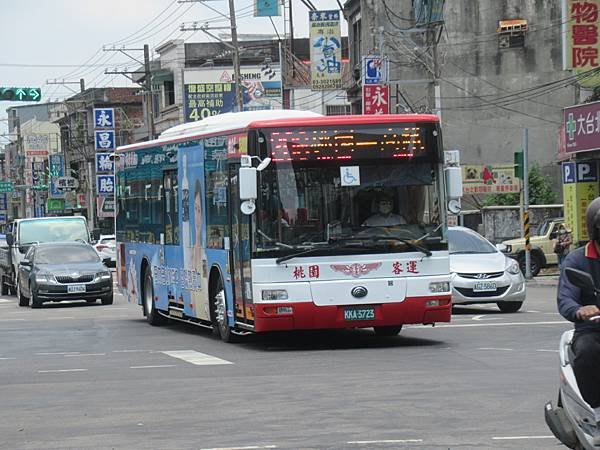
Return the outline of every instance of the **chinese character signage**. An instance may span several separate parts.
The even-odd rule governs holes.
[[[110,157],[110,153],[95,153],[96,163],[96,173],[100,174],[103,173],[113,173],[114,169],[114,161]]]
[[[97,216],[104,218],[110,217],[114,217],[115,210],[114,208],[115,204],[114,202],[114,198],[108,197],[97,197],[96,201],[97,203]]]
[[[571,230],[574,242],[584,241],[588,239],[585,216],[587,208],[590,202],[598,196],[598,169],[596,161],[585,161],[581,162],[568,162],[562,164],[563,198],[563,207],[566,227]]]
[[[600,102],[596,102],[565,108],[564,111],[564,130],[565,148],[567,155],[580,152],[600,149]]]
[[[363,57],[362,74],[363,80],[363,84],[384,84],[388,82],[388,60],[386,57],[374,56]]]
[[[567,67],[572,69],[580,76],[579,83],[581,86],[591,88],[600,85],[600,74],[596,73],[590,76],[588,71],[600,68],[600,41],[599,37],[600,19],[600,0],[567,0],[567,17],[565,21],[567,28],[566,38],[567,42]]]
[[[198,121],[211,116],[234,111],[236,107],[235,96],[235,82],[232,68],[226,68],[196,69],[187,69],[184,73],[184,110],[186,122]],[[278,65],[264,64],[260,66],[242,67],[241,70],[243,111],[282,109],[282,88],[281,73]]]
[[[280,10],[279,6],[280,0],[254,0],[255,3],[254,14],[255,17],[261,17],[280,16]]]
[[[64,198],[64,191],[58,188],[58,179],[64,175],[64,159],[63,155],[50,155],[48,160],[49,178],[49,191],[48,196],[51,198]]]
[[[99,196],[114,196],[114,175],[97,175],[97,192]]]
[[[341,40],[340,17],[340,11],[336,10],[330,10],[326,11],[309,11],[310,34],[311,78],[311,86],[312,90],[321,90],[342,89],[342,66],[341,62],[342,56]]]
[[[496,166],[486,165],[462,165],[463,191],[464,194],[501,193],[516,193],[520,192],[520,181],[514,174],[514,165],[500,165]]]
[[[367,115],[368,114],[388,114],[390,113],[389,85],[363,85],[363,114]]]
[[[6,211],[8,208],[8,200],[7,195],[6,193],[2,193],[1,195],[0,193],[0,211]]]
[[[114,108],[94,108],[94,129],[115,129],[114,118]]]
[[[26,156],[30,158],[36,156],[47,157],[49,152],[49,134],[28,134],[23,136],[23,144]]]
[[[95,130],[95,150],[113,150],[116,148],[115,137],[115,130],[99,130],[101,131]]]

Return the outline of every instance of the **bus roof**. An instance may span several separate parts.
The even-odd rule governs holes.
[[[197,122],[187,123],[174,126],[161,133],[158,139],[118,147],[117,151],[123,151],[156,146],[184,141],[193,138],[212,135],[223,132],[259,128],[266,128],[304,126],[326,126],[372,124],[382,124],[420,122],[439,122],[439,118],[432,114],[409,114],[325,116],[309,111],[285,110],[262,110],[222,114],[210,117]]]

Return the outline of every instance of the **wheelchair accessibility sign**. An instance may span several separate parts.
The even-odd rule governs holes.
[[[341,186],[360,186],[360,166],[342,166],[340,168]]]

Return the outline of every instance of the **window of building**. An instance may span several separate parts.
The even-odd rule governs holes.
[[[351,105],[326,105],[326,114],[327,116],[336,115],[351,115]]]
[[[174,81],[165,80],[164,85],[164,97],[165,107],[167,107],[175,104],[175,94]]]
[[[500,49],[511,48],[521,48],[525,46],[525,36],[528,29],[528,25],[527,20],[519,19],[515,19],[511,20],[501,20],[497,29],[498,37],[498,45]]]
[[[351,57],[352,62],[356,67],[360,67],[362,60],[362,37],[361,20],[361,16],[359,12],[353,19],[352,28],[352,53]]]

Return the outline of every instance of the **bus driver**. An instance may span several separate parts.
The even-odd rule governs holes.
[[[365,220],[362,225],[366,227],[377,227],[403,225],[407,223],[405,219],[401,216],[392,212],[393,206],[393,197],[384,194],[379,196],[377,200],[378,212]]]

